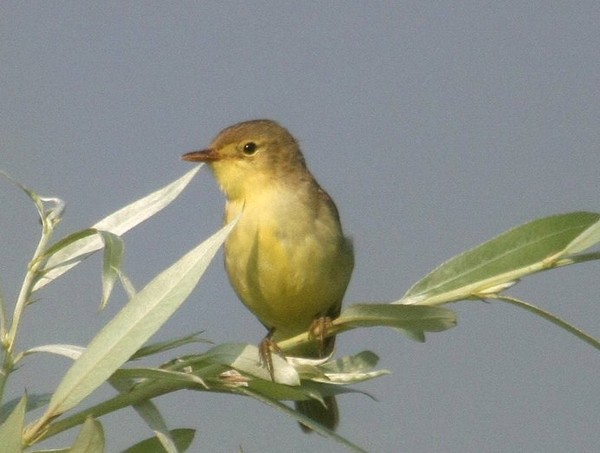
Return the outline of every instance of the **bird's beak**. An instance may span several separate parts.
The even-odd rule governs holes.
[[[205,149],[205,150],[189,152],[183,155],[182,155],[181,159],[186,161],[197,162],[210,162],[215,161],[220,159],[217,153],[214,149]]]

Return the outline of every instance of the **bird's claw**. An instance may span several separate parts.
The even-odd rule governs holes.
[[[325,341],[328,335],[329,330],[333,327],[333,322],[330,316],[321,316],[313,320],[308,330],[309,338],[317,343],[318,352],[320,356],[325,356]]]
[[[262,366],[266,367],[268,371],[272,381],[275,382],[274,369],[272,355],[274,353],[282,355],[282,350],[278,346],[276,342],[271,338],[273,333],[269,333],[261,342],[259,345],[259,359]]]

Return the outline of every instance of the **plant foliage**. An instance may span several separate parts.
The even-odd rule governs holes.
[[[372,351],[363,351],[351,356],[321,360],[295,360],[274,356],[275,381],[259,362],[257,347],[245,344],[225,344],[209,347],[199,354],[176,356],[155,368],[134,367],[133,362],[142,357],[148,358],[193,342],[208,343],[195,333],[148,345],[149,340],[185,301],[235,224],[231,222],[197,246],[155,277],[137,293],[122,270],[123,235],[173,202],[198,172],[199,166],[172,183],[126,206],[84,230],[72,233],[53,243],[53,236],[64,212],[64,203],[61,199],[43,197],[3,173],[31,199],[41,219],[41,238],[27,269],[18,298],[12,305],[1,299],[0,324],[2,367],[0,374],[0,404],[3,400],[6,382],[24,360],[33,360],[36,354],[49,353],[71,358],[73,362],[52,394],[23,395],[0,405],[0,445],[9,452],[31,451],[38,443],[68,429],[80,427],[72,446],[59,451],[103,452],[105,443],[105,434],[100,421],[102,415],[132,406],[154,434],[149,438],[129,448],[126,452],[183,452],[191,445],[195,432],[192,428],[169,429],[152,398],[183,389],[249,396],[279,410],[353,450],[362,451],[357,445],[311,420],[281,401],[323,398],[353,391],[352,384],[376,378],[390,372],[376,369],[378,358]],[[333,323],[327,334],[332,335],[354,329],[384,326],[402,331],[415,340],[424,341],[426,333],[444,331],[456,325],[456,314],[440,305],[463,300],[494,299],[511,303],[538,314],[599,349],[598,340],[542,309],[503,293],[527,275],[571,264],[600,259],[600,253],[587,251],[600,241],[600,213],[574,212],[539,219],[513,229],[446,262],[418,282],[399,301],[349,305]],[[16,349],[23,314],[40,288],[50,284],[97,251],[103,251],[101,308],[105,307],[116,283],[120,280],[131,299],[94,337],[88,345],[48,344],[22,351]],[[103,383],[109,383],[117,391],[116,396],[82,410],[81,403]],[[279,343],[284,351],[309,340],[305,333]],[[43,413],[27,422],[27,412],[43,407]]]

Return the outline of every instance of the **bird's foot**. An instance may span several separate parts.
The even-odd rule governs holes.
[[[321,357],[325,355],[325,340],[326,340],[328,331],[333,327],[333,322],[331,317],[327,316],[321,316],[313,320],[308,330],[309,338],[317,343],[318,352]]]
[[[271,329],[265,338],[261,342],[259,345],[259,356],[260,362],[262,366],[266,367],[270,375],[272,381],[275,382],[274,370],[272,356],[273,352],[282,356],[284,354],[277,344],[272,338],[275,329]]]

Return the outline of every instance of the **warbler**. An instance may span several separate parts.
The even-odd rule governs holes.
[[[239,216],[238,222],[225,241],[225,266],[232,286],[240,299],[269,331],[261,345],[261,358],[273,376],[270,351],[278,351],[277,342],[310,330],[321,339],[285,353],[308,358],[326,357],[333,351],[334,337],[322,338],[328,323],[339,315],[343,298],[354,267],[353,243],[343,232],[337,208],[331,198],[321,187],[308,169],[297,141],[286,129],[274,121],[262,119],[238,123],[221,131],[207,149],[183,154],[182,160],[208,163],[226,198],[225,223]],[[317,400],[298,401],[296,405],[299,411],[331,429],[335,429],[338,422],[338,411],[334,397],[326,397],[325,406]],[[301,424],[304,431],[311,431]]]

